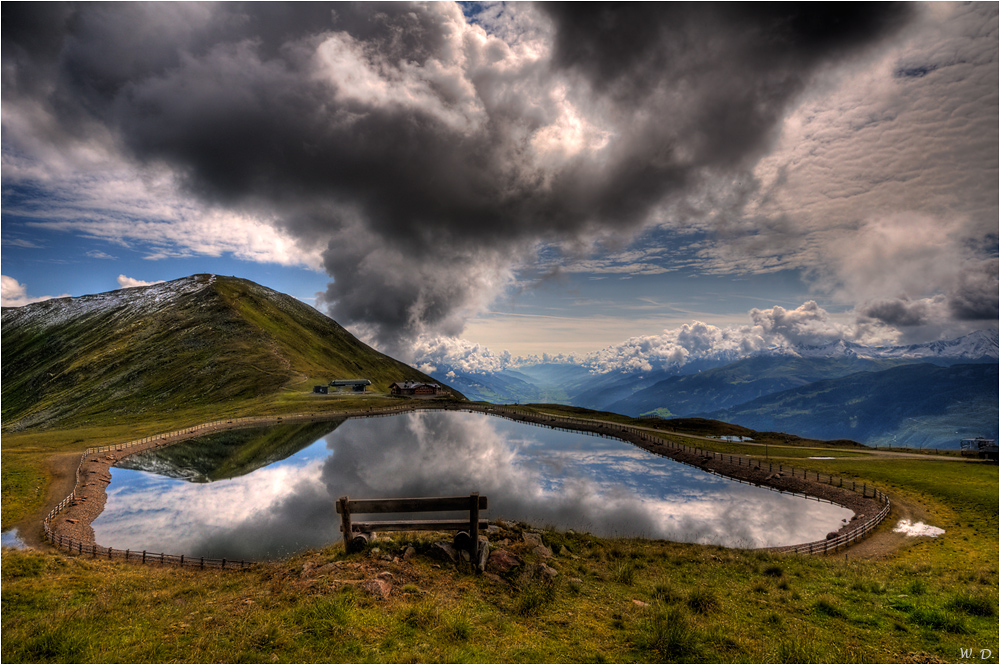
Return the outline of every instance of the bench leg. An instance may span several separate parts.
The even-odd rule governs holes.
[[[470,546],[469,554],[474,565],[478,558],[479,522],[479,492],[473,492],[470,496]]]
[[[353,530],[351,518],[349,510],[349,500],[347,496],[343,496],[338,501],[340,509],[342,521],[341,528],[343,534],[344,546],[347,553],[351,552],[351,542],[353,538]]]

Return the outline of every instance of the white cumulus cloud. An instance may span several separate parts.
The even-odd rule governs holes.
[[[59,297],[68,297],[69,294],[63,294],[59,296],[32,296],[28,294],[26,285],[21,284],[16,279],[2,274],[0,277],[0,304],[4,307],[18,307]]]
[[[128,288],[144,286],[149,286],[155,284],[163,283],[165,280],[145,281],[128,277],[124,274],[120,274],[117,279],[120,288]]]

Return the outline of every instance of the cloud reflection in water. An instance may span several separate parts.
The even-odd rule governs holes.
[[[488,516],[585,531],[607,536],[639,536],[735,546],[774,546],[819,539],[852,514],[849,510],[730,481],[648,453],[623,442],[521,424],[476,414],[452,413],[413,413],[387,418],[351,420],[297,455],[239,478],[198,485],[143,472],[114,469],[106,511],[93,523],[99,543],[115,547],[237,559],[276,557],[335,541],[340,537],[334,502],[337,497],[370,498],[467,494],[475,490],[490,497]]]

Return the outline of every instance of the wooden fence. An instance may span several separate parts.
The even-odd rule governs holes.
[[[842,488],[876,500],[880,505],[878,512],[855,525],[848,531],[833,538],[796,545],[770,548],[770,551],[806,554],[827,554],[854,543],[864,538],[882,523],[892,509],[889,498],[876,487],[835,476],[781,464],[775,465],[769,460],[761,460],[746,456],[724,454],[668,440],[655,435],[648,429],[632,426],[563,416],[541,415],[505,406],[490,406],[469,409],[521,422],[570,431],[584,432],[600,437],[620,439],[632,443],[648,443],[658,447],[662,446],[662,450],[643,448],[661,456],[670,457],[666,450],[678,451],[742,466],[786,474],[793,478],[801,478]],[[690,466],[740,482],[761,486],[771,490],[822,502],[835,503],[826,499],[802,493],[788,491],[733,477],[696,465]]]
[[[114,445],[87,448],[75,473],[78,487],[81,467],[89,455],[112,451],[128,451],[132,454],[145,450],[169,445],[211,432],[264,426],[289,422],[327,419],[334,420],[362,417],[385,417],[413,411],[463,411],[491,415],[523,423],[621,440],[638,445],[643,443],[663,448],[659,450],[641,446],[655,454],[670,457],[665,451],[672,450],[737,464],[762,469],[766,463],[769,473],[775,472],[843,488],[876,500],[882,505],[879,511],[845,533],[831,539],[771,549],[775,551],[808,554],[825,554],[854,543],[865,537],[883,521],[892,509],[889,498],[875,487],[826,474],[779,464],[748,457],[729,455],[682,444],[657,436],[651,429],[587,419],[541,414],[507,406],[491,405],[486,406],[465,404],[445,405],[406,404],[397,406],[331,413],[305,413],[277,416],[262,416],[224,419]],[[76,540],[54,532],[50,521],[76,498],[76,489],[47,515],[43,522],[45,537],[53,545],[71,552],[144,563],[166,563],[204,568],[247,568],[252,562],[188,557],[179,555],[118,550]],[[732,479],[819,501],[828,501],[817,497],[775,488],[726,476]],[[695,467],[719,475],[723,474],[696,465]]]
[[[275,425],[285,422],[310,421],[325,419],[335,420],[354,417],[389,416],[412,410],[409,406],[393,406],[376,409],[359,410],[335,413],[306,413],[277,416],[261,416],[223,419],[160,434],[141,438],[122,443],[88,448],[82,455],[76,470],[76,479],[74,490],[45,517],[42,525],[45,538],[53,545],[68,552],[110,559],[118,559],[145,564],[154,563],[187,566],[205,569],[246,569],[254,562],[161,553],[115,549],[102,546],[92,542],[86,542],[56,532],[52,525],[52,520],[76,499],[83,465],[88,457],[102,453],[125,451],[129,454],[118,459],[147,450],[171,445],[195,437],[219,431]]]

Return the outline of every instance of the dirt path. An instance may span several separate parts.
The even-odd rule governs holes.
[[[52,520],[53,529],[78,541],[94,543],[94,535],[90,523],[102,512],[106,499],[106,488],[110,478],[109,466],[137,451],[136,447],[123,451],[112,451],[89,455],[82,463],[80,453],[67,453],[54,456],[48,461],[53,480],[48,489],[46,506],[26,520],[19,532],[26,543],[35,547],[44,545],[41,523],[47,513],[76,488],[76,500]],[[760,466],[751,466],[748,460],[727,461],[723,458],[707,457],[693,449],[677,450],[649,441],[635,432],[617,431],[617,425],[589,419],[575,419],[572,429],[613,436],[655,453],[722,475],[781,490],[807,494],[829,500],[849,508],[860,518],[879,510],[879,504],[874,498],[865,498],[855,492],[814,481],[772,472]],[[905,536],[893,533],[883,525],[873,536],[846,550],[851,558],[875,558],[887,555],[908,541]],[[900,519],[921,519],[925,514],[919,507],[897,500],[887,522],[894,524]],[[533,421],[547,426],[549,418],[541,414],[517,413],[515,420]],[[168,437],[172,442],[189,438],[191,434],[178,432]],[[492,410],[456,406],[457,410],[467,410],[488,413]],[[664,433],[656,428],[629,427],[634,430]],[[288,414],[283,417],[290,420],[314,414]],[[76,486],[76,469],[80,465],[80,485]],[[148,447],[164,445],[166,441],[149,442]],[[853,525],[849,523],[840,528],[842,532],[849,530]],[[694,436],[700,439],[717,442],[717,439]]]
[[[917,538],[892,531],[901,520],[916,522],[932,520],[932,516],[922,505],[893,493],[888,493],[893,508],[877,530],[864,539],[830,556],[836,558],[870,560],[887,558],[902,547],[917,542]],[[863,450],[852,448],[810,448],[819,451],[834,451],[854,453],[875,458],[891,458],[960,461],[966,460],[956,457],[885,451],[877,449]],[[832,496],[825,495],[827,486],[812,482],[813,487],[798,487],[789,489],[837,500]],[[719,471],[726,475],[740,477],[747,468],[730,466]],[[720,439],[690,434],[677,434],[684,437],[719,443]],[[852,509],[857,515],[864,507],[845,502],[843,495],[838,502]],[[661,429],[639,426],[630,426],[641,430],[662,434],[676,434],[665,432]],[[747,442],[731,442],[736,444],[751,447],[764,447],[766,444]],[[799,458],[788,458],[792,464]],[[783,459],[772,455],[771,459]],[[595,426],[602,421],[594,420]]]
[[[918,541],[918,538],[893,531],[894,527],[902,520],[909,520],[913,522],[920,522],[932,519],[930,513],[921,505],[890,492],[889,496],[892,503],[892,509],[880,527],[868,537],[844,551],[832,556],[838,558],[854,560],[871,560],[887,558],[901,548]]]
[[[18,531],[19,538],[26,544],[32,547],[37,548],[47,545],[43,537],[42,522],[47,514],[67,496],[74,490],[76,475],[76,470],[81,458],[81,454],[72,452],[55,454],[46,460],[47,470],[52,480],[48,487],[45,501],[42,507],[30,514],[23,520],[15,525]]]

